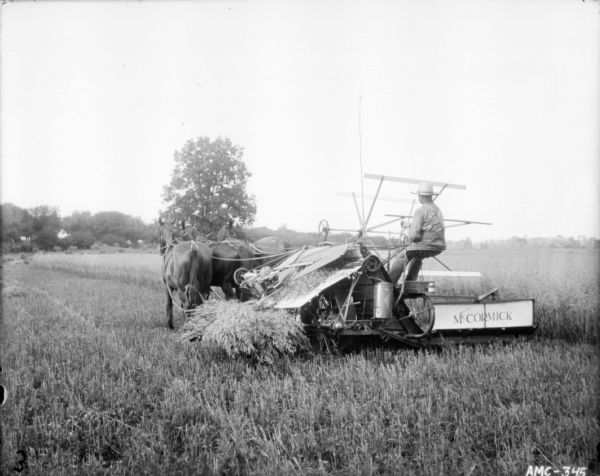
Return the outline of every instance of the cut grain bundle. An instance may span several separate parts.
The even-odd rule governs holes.
[[[212,323],[219,316],[218,304],[222,301],[209,301],[193,310],[188,320],[181,326],[181,341],[191,341],[202,340],[206,327]]]
[[[231,357],[249,357],[259,362],[271,364],[278,358],[285,355],[293,355],[309,348],[309,344],[301,323],[296,321],[294,317],[285,311],[263,310],[256,309],[252,304],[246,304],[234,301],[207,302],[198,309],[186,324],[182,328],[182,339],[189,340],[201,340],[204,345],[222,349]]]

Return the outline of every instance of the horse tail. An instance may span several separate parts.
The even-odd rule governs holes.
[[[188,298],[188,302],[193,305],[199,305],[209,298],[210,289],[210,285],[212,277],[212,256],[209,249],[208,253],[201,249],[195,247],[190,250],[190,265],[189,284],[192,291],[193,299]]]
[[[197,252],[199,259],[199,264],[202,268],[203,272],[201,273],[202,279],[201,287],[199,289],[202,294],[204,299],[208,300],[210,295],[211,289],[210,287],[211,285],[213,274],[213,270],[212,266],[213,260],[212,251],[207,244],[202,243],[203,246],[197,250]]]
[[[186,291],[186,295],[189,306],[196,306],[202,303],[203,299],[200,293],[200,288],[201,286],[199,276],[200,268],[199,257],[196,249],[190,249],[190,264],[188,285]]]

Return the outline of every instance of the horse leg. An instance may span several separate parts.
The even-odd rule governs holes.
[[[168,328],[172,330],[173,328],[174,330],[173,319],[173,303],[171,295],[169,291],[168,287],[166,287],[166,298],[167,296],[166,311]]]
[[[221,288],[225,296],[227,300],[235,298],[235,295],[233,287],[230,281],[231,280],[225,280],[222,285]]]

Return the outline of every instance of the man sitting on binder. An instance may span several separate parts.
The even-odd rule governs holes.
[[[394,284],[398,281],[404,271],[405,265],[414,258],[416,262],[410,267],[408,279],[415,280],[422,265],[422,259],[435,256],[446,250],[444,221],[442,213],[438,206],[433,201],[433,187],[431,183],[424,182],[418,185],[418,199],[422,206],[416,210],[413,216],[409,236],[410,244],[402,251],[396,255],[390,267],[389,274]]]

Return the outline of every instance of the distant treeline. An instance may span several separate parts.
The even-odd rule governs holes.
[[[4,251],[24,251],[68,249],[70,247],[76,247],[80,249],[87,249],[97,244],[103,244],[122,247],[139,247],[145,244],[157,241],[157,223],[147,224],[142,220],[117,211],[100,212],[93,214],[87,211],[77,212],[61,218],[56,207],[44,205],[28,209],[23,209],[12,204],[1,204],[2,242]]]
[[[155,245],[158,241],[158,225],[156,221],[149,224],[138,218],[116,211],[106,211],[93,214],[87,211],[76,212],[61,218],[56,207],[44,205],[28,209],[23,209],[7,202],[1,206],[2,239],[3,251],[21,252],[41,250],[59,250],[72,248],[87,249],[104,245],[135,248]],[[509,248],[530,246],[560,248],[600,248],[600,240],[583,236],[573,237],[559,236],[549,238],[533,238],[517,237],[501,240],[491,240],[473,243],[470,238],[447,242],[448,249],[462,249]],[[233,237],[253,241],[269,236],[277,236],[289,243],[292,248],[315,244],[323,240],[324,236],[314,232],[298,232],[283,226],[275,230],[264,227],[246,228],[235,226],[231,231]],[[327,239],[334,242],[345,242],[352,238],[352,233],[330,234]],[[372,236],[372,243],[378,246],[388,246],[388,240],[382,236]],[[392,246],[399,246],[399,242],[392,242]]]

